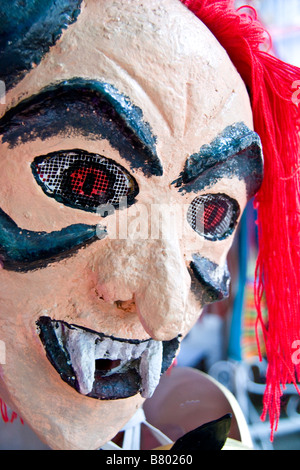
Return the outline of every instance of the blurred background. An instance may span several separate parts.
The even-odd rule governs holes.
[[[266,363],[258,361],[254,328],[256,315],[253,296],[253,283],[257,246],[257,235],[255,231],[255,211],[251,202],[246,210],[238,233],[228,259],[232,280],[231,297],[227,300],[209,307],[183,342],[181,352],[178,358],[178,365],[193,367],[207,373],[216,379],[234,394],[238,401],[246,418],[255,448],[267,450],[300,450],[300,413],[299,399],[293,388],[288,387],[282,401],[282,416],[277,434],[272,444],[269,439],[269,425],[260,421]],[[275,54],[283,60],[300,67],[300,0],[237,0],[236,6],[248,5],[255,8],[259,17],[271,34]],[[46,448],[18,418],[13,424],[3,424],[0,416],[0,449],[42,449]]]
[[[239,6],[247,4],[255,8],[258,13],[260,18],[267,27],[271,34],[273,41],[273,45],[277,56],[278,56],[287,62],[300,67],[300,55],[299,51],[300,37],[300,4],[299,0],[237,0],[236,3]]]

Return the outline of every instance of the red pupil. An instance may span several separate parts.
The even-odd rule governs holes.
[[[223,220],[225,216],[228,208],[218,204],[212,203],[205,203],[203,211],[199,211],[197,216],[202,219],[198,221],[205,230],[207,232],[213,232]]]
[[[71,180],[72,191],[83,196],[90,197],[100,196],[104,194],[107,190],[109,185],[109,181],[105,173],[99,169],[93,168],[81,168],[73,171],[70,176]]]

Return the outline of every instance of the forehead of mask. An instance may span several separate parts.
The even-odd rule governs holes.
[[[243,83],[227,55],[204,25],[190,12],[176,0],[167,0],[163,2],[151,1],[149,5],[134,4],[134,2],[97,2],[89,0],[82,6],[82,11],[76,23],[70,26],[61,39],[36,69],[27,74],[26,78],[7,95],[8,104],[32,95],[52,83],[75,77],[82,77],[111,83],[122,93],[143,110],[144,117],[151,125],[160,145],[160,132],[176,135],[179,141],[185,134],[185,152],[190,154],[198,150],[199,144],[210,140],[228,124],[241,120],[251,125],[252,117],[247,94]],[[195,137],[187,148],[187,143],[191,136]],[[184,28],[184,22],[189,23]]]
[[[251,108],[244,85],[225,52],[204,25],[176,0],[154,1],[141,4],[121,0],[114,2],[86,0],[77,21],[66,30],[59,41],[36,67],[13,89],[7,93],[5,109],[55,83],[79,77],[111,84],[143,112],[143,117],[150,125],[157,142],[157,151],[164,169],[163,176],[145,179],[141,172],[134,173],[144,201],[168,201],[170,185],[182,171],[186,158],[199,150],[202,145],[209,143],[228,126],[240,121],[252,128]],[[110,439],[130,417],[141,401],[139,396],[113,403],[87,399],[77,394],[63,383],[44,358],[39,362],[43,351],[35,332],[34,323],[46,307],[42,295],[46,284],[52,288],[44,294],[47,302],[52,295],[58,300],[57,318],[120,337],[149,338],[136,316],[100,316],[92,302],[88,299],[89,313],[78,319],[68,299],[76,284],[79,293],[75,299],[83,302],[89,286],[94,282],[94,274],[84,274],[84,268],[88,266],[88,257],[77,257],[71,261],[72,266],[66,263],[60,273],[61,263],[40,271],[24,275],[2,270],[1,274],[6,293],[1,295],[3,338],[7,345],[7,355],[27,356],[23,361],[11,361],[9,367],[3,367],[4,384],[1,393],[12,405],[52,447],[93,448]],[[44,140],[34,139],[10,150],[5,143],[1,150],[3,161],[1,207],[20,227],[36,231],[60,230],[68,225],[79,223],[95,224],[94,215],[60,205],[43,194],[30,173],[30,164],[35,156],[55,151],[79,148],[95,153],[108,152],[107,156],[117,161],[130,171],[130,167],[107,142],[69,134]],[[207,249],[206,256],[216,263],[224,262],[232,237],[225,246],[218,243]],[[191,314],[184,324],[186,331],[196,320],[200,309],[191,304]],[[246,202],[246,188],[241,184],[235,197],[243,208]],[[92,253],[96,262],[101,260],[99,245]],[[53,401],[49,414],[49,397],[60,396],[59,401]],[[70,433],[70,422],[79,424]],[[175,326],[172,337],[181,333]],[[26,309],[19,306],[26,297]],[[33,387],[31,378],[33,373],[37,379]],[[113,245],[108,242],[105,250],[113,249]],[[224,182],[230,193],[231,182]],[[120,296],[126,299],[126,288]],[[22,165],[22,181],[18,170]],[[184,274],[184,282],[188,283],[188,276]],[[190,234],[192,243],[196,235]],[[172,297],[171,289],[167,296]]]

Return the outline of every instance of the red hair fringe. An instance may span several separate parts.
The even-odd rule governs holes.
[[[17,413],[13,412],[12,413],[10,417],[8,416],[8,412],[6,403],[0,398],[0,411],[2,418],[5,423],[13,423],[18,417]],[[20,418],[21,423],[24,424],[23,420]]]
[[[257,325],[262,327],[266,346],[268,366],[262,420],[269,413],[272,440],[279,421],[281,397],[286,383],[292,383],[297,387],[300,369],[296,346],[300,355],[300,207],[299,187],[300,167],[299,163],[300,149],[299,119],[300,115],[295,89],[300,79],[300,69],[283,62],[267,51],[266,45],[269,40],[268,34],[257,18],[255,10],[247,6],[236,10],[233,0],[181,0],[210,30],[225,49],[247,87],[251,101],[255,131],[259,134],[263,146],[265,165],[265,172],[263,184],[256,198],[256,205],[258,217],[259,249],[256,269],[255,288],[256,305],[258,314]],[[267,325],[263,319],[262,308],[264,297],[267,304],[268,318]]]

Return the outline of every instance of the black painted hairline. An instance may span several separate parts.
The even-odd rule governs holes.
[[[147,161],[146,165],[152,168],[152,174],[160,177],[163,173],[162,166],[156,151],[156,136],[153,135],[150,125],[144,120],[142,110],[136,106],[132,104],[129,98],[118,91],[113,85],[95,80],[87,80],[79,77],[59,82],[50,85],[42,89],[37,93],[22,100],[16,105],[7,110],[4,115],[0,118],[0,134],[3,142],[8,142],[11,148],[24,141],[25,137],[15,141],[7,135],[15,130],[13,120],[24,113],[28,112],[31,108],[40,106],[47,100],[54,103],[59,99],[59,95],[72,96],[77,93],[90,93],[95,94],[95,98],[99,97],[107,102],[114,110],[116,114],[124,123],[139,143],[140,153],[144,153]],[[37,113],[33,111],[31,116],[35,118]],[[84,95],[78,101],[84,102]],[[31,115],[23,117],[29,120]],[[91,109],[91,115],[95,109]],[[34,140],[34,135],[31,140]]]
[[[55,45],[65,30],[71,25],[76,22],[81,12],[81,8],[82,0],[28,0],[24,1],[14,0],[4,1],[0,2],[0,16],[2,20],[0,24],[0,61],[1,65],[0,76],[1,80],[5,81],[6,89],[9,90],[18,84],[34,66],[39,64],[43,58],[49,51],[51,47]]]

